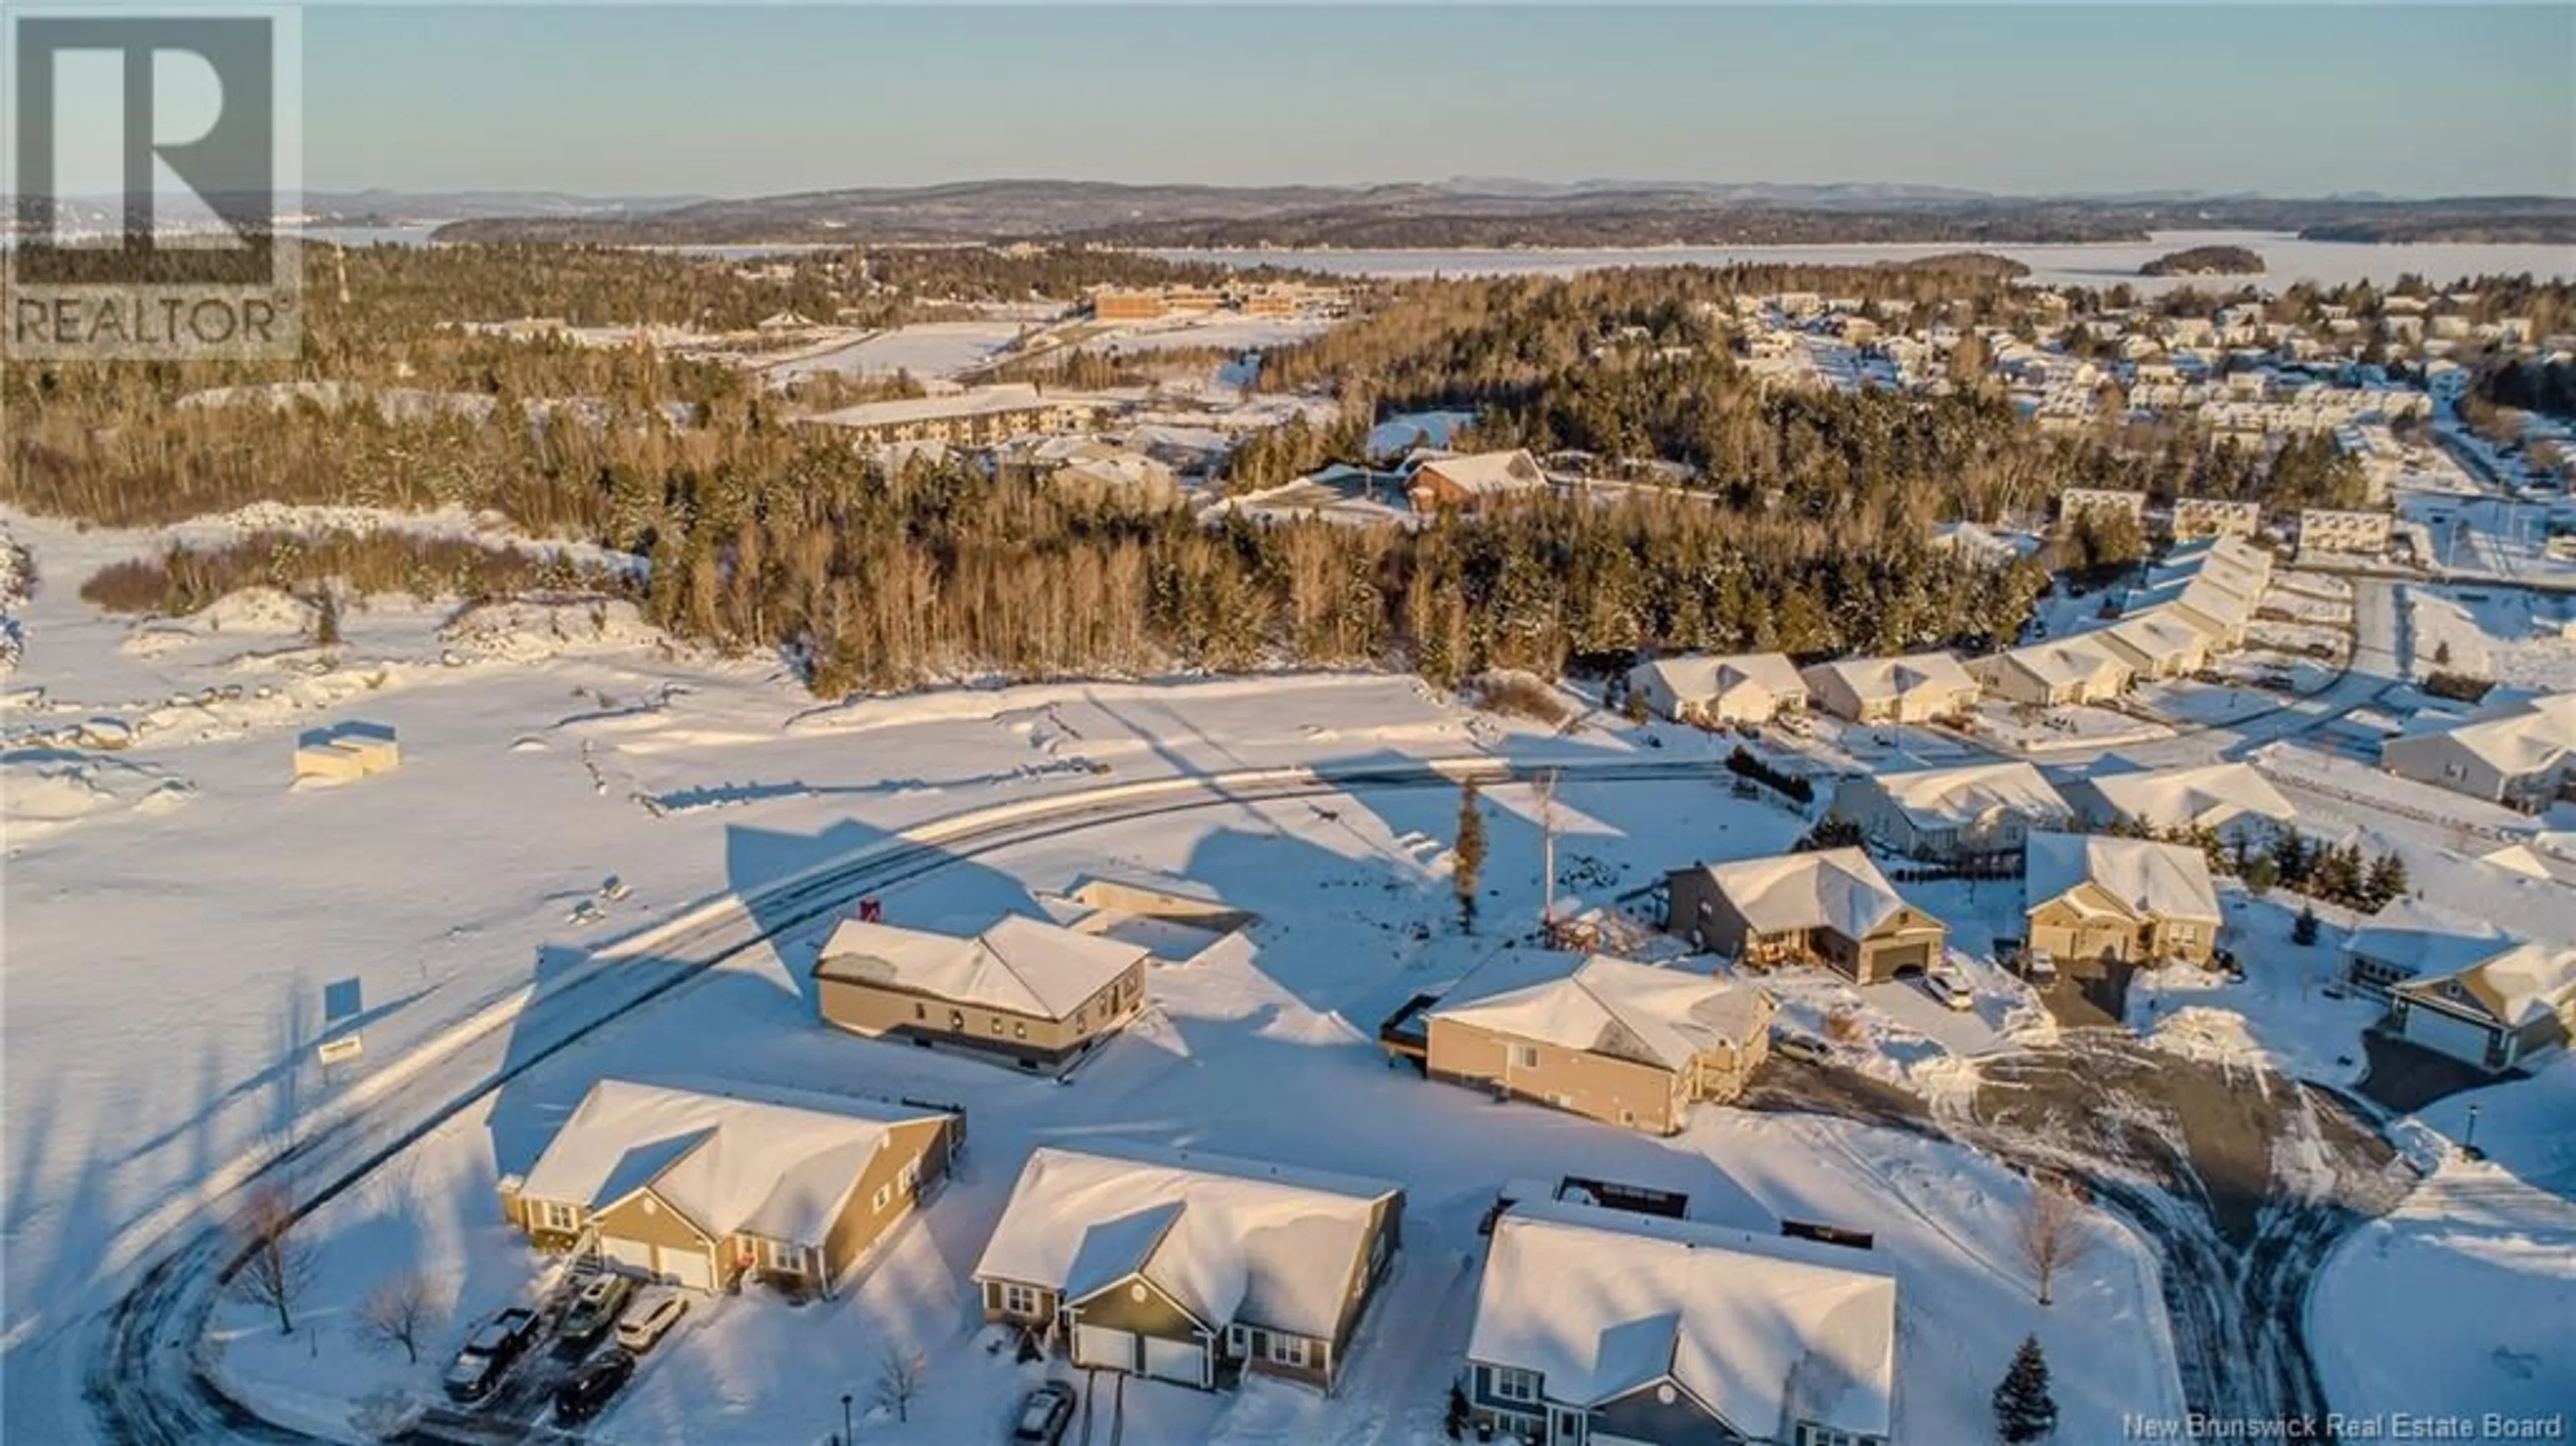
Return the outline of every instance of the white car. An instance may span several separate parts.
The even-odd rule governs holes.
[[[685,1314],[688,1307],[687,1299],[675,1287],[656,1285],[638,1292],[617,1323],[615,1334],[618,1345],[633,1353],[641,1353],[649,1349]]]
[[[2052,952],[2044,948],[2031,948],[2024,958],[2024,974],[2032,981],[2043,985],[2053,982],[2058,975]]]
[[[1949,1009],[1964,1011],[1974,1007],[1974,993],[1959,975],[1947,968],[1937,968],[1926,971],[1922,977],[1923,989],[1935,999]]]

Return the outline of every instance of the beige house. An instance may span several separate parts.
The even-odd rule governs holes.
[[[1728,656],[1691,655],[1659,659],[1638,665],[1628,674],[1628,685],[1658,715],[1677,721],[1719,726],[1742,723],[1767,723],[1778,717],[1803,713],[1808,703],[1808,687],[1793,663],[1782,653],[1765,653]]]
[[[2028,840],[2025,888],[2028,944],[2064,959],[2142,964],[2169,959],[2205,965],[2212,957],[2222,916],[2204,853],[2194,846],[2103,835],[2036,833]]]
[[[2029,833],[2066,827],[2074,815],[2062,795],[2028,762],[1996,762],[1845,779],[1837,791],[1828,815],[1857,825],[1868,840],[1888,850],[1921,859],[1960,861],[2019,853]]]
[[[1475,1424],[1531,1446],[1752,1446],[1889,1446],[1895,1438],[1898,1285],[1891,1271],[1868,1250],[1557,1200],[1522,1200],[1497,1217],[1478,1289],[1463,1386]]]
[[[2525,810],[2538,811],[2576,787],[2576,691],[2492,703],[2461,719],[2437,724],[2387,740],[2382,747],[2382,767],[2402,777]]]
[[[2060,495],[2060,518],[2070,525],[2083,516],[2095,514],[2114,514],[2126,517],[2133,522],[2142,521],[2148,495],[2142,491],[2123,489],[2067,488]]]
[[[2299,515],[2297,539],[2300,553],[2334,553],[2377,556],[2387,550],[2392,532],[2393,516],[2388,512],[2320,509],[2304,509]]]
[[[1766,1054],[1773,1004],[1761,990],[1729,979],[1598,956],[1585,958],[1535,949],[1504,949],[1459,981],[1428,1011],[1426,1070],[1429,1077],[1544,1103],[1604,1122],[1666,1135],[1682,1129],[1691,1103],[1734,1099]]]
[[[2125,599],[2123,613],[2132,618],[2159,611],[2203,633],[2212,652],[2241,648],[2256,607],[2254,595],[2235,591],[2213,577],[2190,574],[2135,589]]]
[[[2086,635],[2129,665],[2135,677],[2154,681],[2197,674],[2208,665],[2212,642],[2209,632],[2162,608],[2140,611]]]
[[[1951,653],[1936,651],[1891,658],[1845,659],[1803,669],[1802,677],[1816,705],[1837,716],[1863,723],[1925,723],[1964,714],[1972,709],[1980,692],[1977,682]]]
[[[2178,497],[2173,506],[2171,528],[2176,539],[2229,536],[2250,537],[2260,530],[2261,510],[2259,501],[2201,497]]]
[[[1728,955],[1750,967],[1790,963],[1820,963],[1864,985],[1930,967],[1943,957],[1947,935],[1942,922],[1906,903],[1863,849],[1843,848],[1761,858],[1675,871],[1668,876],[1667,928],[1703,949]]]
[[[696,1093],[617,1080],[595,1083],[526,1175],[501,1182],[505,1216],[541,1248],[592,1256],[625,1270],[703,1291],[725,1290],[749,1273],[827,1294],[946,1172],[963,1135],[963,1116],[951,1111],[831,1097],[796,1103]]]
[[[2108,647],[2084,634],[2068,638],[2034,643],[1971,661],[1969,670],[1991,694],[2013,702],[2045,707],[2094,704],[2116,700],[2128,687],[2134,676],[2134,668]]]
[[[1473,510],[1501,498],[1544,491],[1548,485],[1546,474],[1536,459],[1523,450],[1437,457],[1418,464],[1405,485],[1414,511]]]
[[[1365,1309],[1400,1245],[1404,1192],[1395,1184],[1197,1152],[1094,1140],[1079,1148],[1043,1147],[1032,1152],[973,1274],[987,1321],[1023,1327],[1074,1364],[1208,1388],[1231,1383],[1247,1370],[1332,1389]]]
[[[2132,826],[2160,832],[2207,829],[2224,840],[2261,844],[2296,826],[2297,814],[2289,799],[2252,765],[2239,761],[2119,773],[2105,772],[2100,761],[2063,790],[2085,821],[2095,827]]]
[[[828,938],[813,969],[823,1021],[854,1033],[969,1050],[1033,1071],[1064,1069],[1124,1026],[1144,1006],[1147,948],[1015,915],[970,938],[847,919]]]

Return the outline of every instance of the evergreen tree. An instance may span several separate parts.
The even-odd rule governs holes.
[[[1463,1440],[1470,1424],[1471,1416],[1469,1402],[1460,1384],[1453,1379],[1450,1388],[1443,1421],[1444,1434],[1452,1441]]]
[[[1479,788],[1472,779],[1462,787],[1455,843],[1452,852],[1453,880],[1462,931],[1472,932],[1475,922],[1480,875],[1487,851]]]
[[[1992,1398],[2000,1441],[2014,1446],[2040,1441],[2053,1434],[2057,1420],[2057,1408],[2050,1393],[2047,1364],[2034,1334],[2022,1343],[2005,1378],[1997,1387]]]
[[[2406,866],[2399,855],[2392,851],[2380,856],[2370,871],[2366,891],[2367,900],[2374,911],[2406,893],[2410,884]]]
[[[2294,943],[2305,946],[2315,944],[2319,938],[2320,922],[2312,906],[2304,906],[2294,922],[2291,938]]]

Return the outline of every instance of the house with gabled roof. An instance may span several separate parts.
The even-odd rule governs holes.
[[[1796,963],[1821,963],[1864,985],[1928,968],[1942,959],[1947,927],[1939,920],[1907,903],[1862,848],[1841,848],[1750,859],[1673,871],[1667,878],[1667,929],[1691,940],[1699,948],[1729,955],[1751,968]]]
[[[2031,763],[2015,761],[1984,763],[1846,778],[1837,788],[1828,816],[1857,825],[1868,840],[1889,850],[1922,859],[1954,861],[2017,854],[2030,832],[2066,827],[2074,815],[2063,797]]]
[[[1980,692],[1978,683],[1951,653],[1936,651],[1886,658],[1846,659],[1810,666],[1801,675],[1816,705],[1842,718],[1864,723],[1924,723],[1963,714],[1972,709]]]
[[[1463,1386],[1477,1425],[1537,1446],[1647,1442],[1667,1446],[1780,1443],[1784,1446],[1887,1446],[1896,1439],[1897,1281],[1869,1251],[1556,1200],[1516,1202],[1496,1219],[1479,1288]]]
[[[2135,674],[2130,664],[2087,634],[2040,641],[1973,660],[1967,667],[1989,693],[2012,702],[2044,707],[2085,705],[2112,701],[2127,689]]]
[[[2162,680],[2195,674],[2207,667],[2212,645],[2211,634],[2169,610],[2159,607],[2137,611],[2085,635],[2128,663],[2136,678]]]
[[[1460,455],[1449,455],[1423,461],[1413,469],[1406,483],[1406,492],[1416,512],[1429,512],[1443,509],[1472,510],[1502,498],[1544,491],[1549,484],[1543,467],[1525,449]]]
[[[2576,947],[2521,941],[2451,973],[2407,979],[2388,988],[2391,1012],[2384,1027],[2396,1036],[2462,1060],[2490,1072],[2502,1073],[2541,1053],[2566,1046],[2576,1031]]]
[[[1658,659],[1637,665],[1628,675],[1628,685],[1655,714],[1677,721],[1716,726],[1740,723],[1765,723],[1782,716],[1802,713],[1808,704],[1808,688],[1795,665],[1782,653],[1762,653],[1724,656],[1693,654]]]
[[[2544,809],[2554,800],[2576,790],[2576,691],[2499,700],[2459,720],[2444,719],[2385,741],[2381,755],[2382,767],[2403,777],[2525,810]]]
[[[2253,765],[2240,761],[2107,773],[2098,762],[2081,778],[2068,783],[2063,791],[2085,821],[2097,828],[2126,827],[2162,834],[2206,830],[2229,842],[2244,840],[2249,846],[2265,843],[2278,834],[2295,827],[2298,815],[2292,802]]]
[[[1147,948],[1013,914],[974,936],[959,936],[856,919],[842,921],[825,942],[813,970],[822,1020],[854,1034],[962,1049],[1031,1071],[1062,1071],[1122,1028],[1144,1007]]]
[[[594,1084],[527,1173],[501,1182],[505,1216],[541,1247],[589,1256],[628,1271],[706,1291],[726,1289],[751,1272],[825,1294],[943,1177],[964,1133],[956,1111],[838,1097],[764,1098],[702,1093],[610,1079]]]
[[[1202,1152],[1090,1139],[1080,1148],[1049,1146],[1032,1151],[973,1274],[987,1321],[1020,1327],[1076,1364],[1211,1389],[1250,1371],[1331,1389],[1343,1369],[1363,1313],[1400,1245],[1404,1192],[1396,1184]]]
[[[2171,959],[2205,965],[2213,955],[2222,916],[2204,852],[2196,846],[2127,837],[2044,832],[2031,835],[2026,849],[2025,910],[2028,944],[2065,959],[2139,964]]]
[[[1607,1123],[1666,1135],[1684,1128],[1690,1104],[1734,1099],[1766,1055],[1774,1004],[1762,990],[1737,980],[1595,955],[1582,958],[1545,950],[1515,948],[1498,951],[1439,997],[1427,1012],[1426,1075],[1441,1080],[1543,1103]]]

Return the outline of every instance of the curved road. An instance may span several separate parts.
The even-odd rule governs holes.
[[[138,1446],[226,1443],[302,1446],[325,1437],[262,1416],[223,1395],[196,1353],[221,1284],[238,1260],[226,1213],[249,1186],[283,1187],[306,1213],[358,1184],[379,1166],[521,1074],[646,1004],[782,933],[842,911],[855,899],[979,856],[1109,824],[1195,810],[1358,791],[1452,787],[1466,778],[1494,784],[1552,772],[1593,781],[1676,781],[1711,777],[1718,766],[1707,759],[1516,762],[1479,757],[1343,769],[1284,768],[1113,785],[980,810],[925,824],[871,848],[740,896],[714,899],[602,951],[574,972],[515,997],[385,1068],[324,1109],[300,1139],[272,1157],[236,1162],[195,1199],[145,1223],[147,1245],[112,1254],[100,1284],[116,1298],[63,1334],[54,1349],[77,1351],[87,1360],[85,1390],[99,1439]],[[2295,1369],[2236,1384],[2254,1398],[2290,1385],[2279,1400],[2238,1398],[2248,1416],[2304,1408],[2312,1402]],[[2244,1334],[2193,1318],[2195,1294],[2170,1301],[2179,1346],[2244,1344]],[[2295,1293],[2262,1311],[2296,1357],[2306,1280],[2277,1282]],[[2185,1361],[2186,1378],[2207,1372],[2209,1362]],[[120,1252],[134,1259],[131,1269],[116,1269]]]
[[[631,1012],[786,931],[834,915],[855,899],[981,855],[1087,829],[1170,813],[1363,790],[1450,787],[1467,778],[1497,783],[1548,771],[1600,780],[1675,781],[1710,777],[1716,765],[1706,760],[1578,760],[1556,765],[1479,757],[1353,768],[1283,768],[1112,785],[979,810],[918,826],[867,850],[742,895],[706,902],[598,954],[582,968],[513,998],[383,1069],[322,1110],[298,1140],[272,1156],[236,1162],[197,1196],[135,1227],[150,1233],[128,1272],[103,1271],[102,1288],[122,1292],[98,1314],[74,1323],[53,1345],[89,1356],[84,1387],[101,1440],[140,1446],[227,1442],[308,1443],[326,1438],[260,1416],[221,1393],[195,1354],[220,1286],[239,1262],[228,1213],[252,1186],[288,1190],[300,1216],[341,1195],[394,1156],[520,1075]]]

